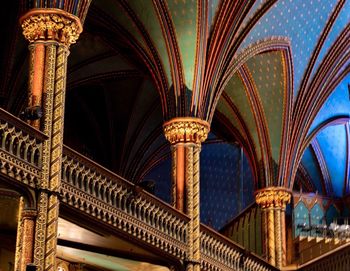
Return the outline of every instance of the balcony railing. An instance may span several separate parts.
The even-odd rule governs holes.
[[[150,244],[182,260],[186,259],[186,236],[188,217],[174,209],[169,205],[161,201],[147,192],[140,189],[133,184],[79,154],[68,147],[64,147],[63,153],[62,176],[62,184],[61,189],[62,201],[94,217],[112,225],[117,229],[134,237],[140,240]]]
[[[23,121],[0,108],[0,172],[7,176],[32,187],[36,186],[40,179],[41,171],[42,144],[47,137],[39,131],[33,128]]]
[[[257,271],[278,270],[273,267],[265,262],[264,260],[253,253],[247,251],[241,246],[232,242],[231,240],[219,234],[215,231],[201,224],[201,248],[202,256],[201,254],[202,261],[201,259],[202,270],[238,270]]]
[[[316,258],[304,265],[299,266],[297,270],[310,271],[324,271],[335,270],[344,271],[349,270],[350,264],[350,244],[348,243],[335,249]]]
[[[106,223],[122,234],[140,242],[161,250],[175,259],[186,261],[187,255],[187,227],[189,218],[151,194],[67,147],[64,147],[62,161],[62,179],[60,193],[61,203],[105,224]],[[41,182],[42,146],[47,136],[0,108],[0,172],[11,180],[15,180],[35,188]],[[202,224],[201,229],[201,269],[206,270],[276,270],[254,254],[246,253],[244,249]]]
[[[248,250],[257,254],[260,255],[262,254],[261,226],[261,210],[255,202],[246,208],[239,214],[223,227],[220,231],[220,233],[237,243],[243,246]]]

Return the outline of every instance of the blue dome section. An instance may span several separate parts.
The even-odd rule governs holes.
[[[347,163],[346,160],[347,158],[346,133],[344,125],[337,125],[328,127],[321,131],[317,137],[317,141],[318,141],[322,151],[322,154],[326,163],[328,172],[329,172],[331,180],[334,196],[339,197],[343,197],[343,192],[345,176],[346,167]]]
[[[312,75],[314,75],[319,65],[324,58],[326,54],[329,50],[332,45],[340,35],[343,30],[344,30],[346,26],[350,21],[350,1],[346,1],[331,30],[327,37],[326,41],[325,41],[316,61],[315,66],[312,72]]]
[[[305,152],[302,159],[302,163],[308,172],[317,188],[319,190],[319,183],[324,181],[324,186],[329,181],[331,185],[331,191],[329,191],[327,196],[336,197],[342,197],[344,193],[345,183],[347,183],[347,178],[346,174],[348,165],[349,153],[349,135],[347,131],[349,125],[350,109],[350,89],[349,85],[350,77],[349,73],[337,86],[328,98],[316,116],[308,132],[308,137],[314,136],[311,141],[312,144],[317,143],[319,149],[317,157],[311,158],[309,151],[310,151],[311,145]],[[349,189],[347,187],[345,191]]]
[[[309,146],[304,153],[302,160],[302,163],[305,168],[308,172],[312,180],[312,181],[316,188],[319,194],[323,194],[322,181],[322,175],[319,168],[317,160],[314,153],[313,152]]]
[[[336,88],[328,98],[318,113],[311,126],[309,130],[308,135],[315,131],[318,126],[330,119],[342,116],[350,116],[350,95],[348,87],[348,82],[350,82],[350,74],[348,74]]]
[[[295,94],[297,94],[303,76],[308,64],[313,51],[325,26],[327,21],[333,10],[337,1],[333,0],[329,1],[313,0],[309,1],[301,0],[291,1],[293,0],[283,0],[277,2],[258,22],[250,32],[240,47],[242,49],[246,47],[250,44],[273,36],[286,37],[291,41],[293,55],[294,73],[294,84]]]

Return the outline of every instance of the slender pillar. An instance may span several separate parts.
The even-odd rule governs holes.
[[[261,226],[262,228],[261,232],[262,236],[261,240],[262,242],[262,254],[264,258],[268,258],[268,240],[263,237],[268,235],[267,225],[267,212],[266,208],[262,208],[261,211],[262,216],[261,219]]]
[[[281,230],[282,234],[281,238],[282,248],[282,266],[286,266],[287,264],[287,247],[286,238],[287,232],[285,220],[285,207],[282,206],[281,211]]]
[[[163,125],[166,138],[171,143],[172,153],[172,193],[173,205],[179,210],[186,213],[190,218],[187,230],[187,243],[188,245],[186,270],[191,271],[200,271],[200,197],[200,180],[199,176],[200,170],[200,156],[201,144],[207,137],[209,130],[209,124],[202,120],[195,118],[176,118],[167,122]]]
[[[275,237],[275,226],[274,211],[273,206],[268,206],[267,210],[267,214],[268,222],[267,220],[268,228],[267,226],[268,232],[268,258],[269,262],[273,265],[276,265]]]
[[[58,196],[60,184],[63,137],[65,93],[66,87],[67,61],[70,45],[76,42],[83,29],[79,18],[63,10],[46,8],[41,9],[37,8],[26,13],[20,20],[23,30],[23,35],[30,43],[29,47],[30,51],[29,92],[29,106],[40,106],[43,110],[43,117],[40,121],[36,120],[31,122],[34,127],[39,128],[49,137],[43,144],[42,157],[42,175],[38,197],[37,209],[38,213],[35,225],[34,262],[38,271],[55,269],[57,238],[57,227],[59,208],[59,201]]]
[[[266,225],[262,222],[263,230],[263,244],[266,244],[265,248],[266,252],[266,256],[269,262],[279,268],[286,265],[286,244],[285,237],[286,233],[285,224],[285,212],[286,204],[290,203],[291,196],[290,192],[286,189],[282,187],[271,187],[257,191],[255,196],[257,204],[261,206],[263,214],[266,213]]]
[[[37,211],[32,209],[28,209],[24,208],[23,198],[21,198],[20,201],[18,219],[17,233],[16,244],[15,269],[13,270],[25,271],[28,264],[33,262],[34,238],[35,222]]]
[[[32,263],[33,261],[34,239],[35,219],[37,214],[36,210],[30,210],[24,209],[22,212],[22,225],[23,229],[22,246],[21,267],[20,271],[25,271],[26,269],[27,264]]]

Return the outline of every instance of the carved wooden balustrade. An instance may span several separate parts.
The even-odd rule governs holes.
[[[201,224],[201,270],[233,270],[256,271],[278,270],[268,264],[261,258],[247,251],[242,247],[234,243],[229,239],[219,234],[215,231]]]
[[[62,169],[62,184],[61,189],[62,201],[86,213],[114,226],[119,230],[159,248],[181,260],[186,260],[186,236],[188,217],[173,208],[145,191],[138,190],[136,186],[117,175],[107,170],[65,146]],[[202,224],[201,231],[201,246],[202,254],[201,269],[206,270],[277,270],[253,254],[246,254],[244,249]]]
[[[129,182],[117,175],[100,166],[65,146],[64,151],[62,169],[62,180],[61,191],[62,201],[86,213],[114,226],[119,230],[140,240],[158,248],[167,253],[181,260],[186,259],[186,230],[188,217],[178,212],[171,207]]]
[[[350,266],[350,244],[348,243],[346,244],[315,259],[306,264],[299,266],[297,270],[312,271],[345,271],[349,270]]]
[[[60,193],[61,203],[66,206],[109,225],[125,236],[151,247],[157,248],[171,257],[182,261],[186,261],[187,252],[186,235],[189,218],[172,207],[140,188],[67,147],[63,147],[62,178]],[[11,182],[15,181],[31,188],[34,192],[37,188],[41,178],[42,146],[47,136],[0,108],[0,172]],[[277,270],[253,254],[246,254],[244,249],[202,224],[201,229],[201,269],[209,270]]]
[[[35,187],[40,180],[41,170],[42,143],[47,138],[44,134],[28,125],[24,122],[4,110],[0,108],[0,172],[5,175],[31,187]]]

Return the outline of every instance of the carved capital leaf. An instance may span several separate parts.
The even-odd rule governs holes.
[[[165,137],[171,144],[182,143],[192,143],[199,144],[205,141],[208,135],[210,128],[209,124],[207,122],[197,118],[176,118],[167,122],[163,125]]]

